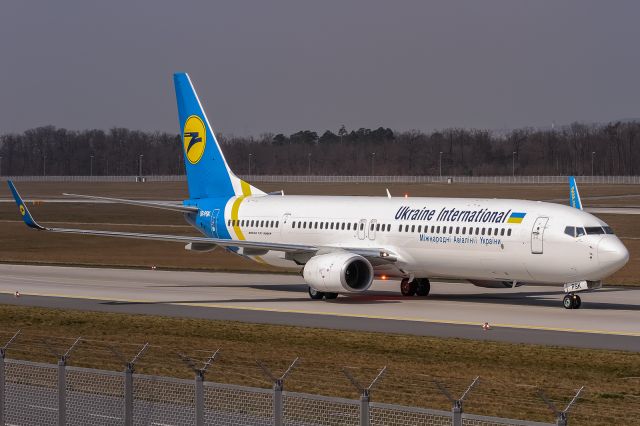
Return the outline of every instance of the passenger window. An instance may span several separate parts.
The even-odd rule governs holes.
[[[294,220],[292,223],[292,228],[296,228],[296,223]]]
[[[347,230],[350,230],[351,228],[351,223],[347,223]]]
[[[260,223],[260,227],[264,227],[265,223],[265,222],[263,219]]]
[[[437,226],[436,231],[438,233],[440,233],[440,226]]]
[[[399,225],[399,232],[402,232],[402,225]]]
[[[490,237],[492,230],[491,228],[487,228],[487,235],[489,235]]]
[[[422,225],[419,225],[418,228],[418,233],[421,233],[422,231]]]
[[[380,231],[380,224],[377,224],[376,227],[376,231]]]
[[[499,230],[500,229],[496,228],[494,230],[494,235],[497,236],[499,232]]]
[[[512,229],[510,227],[507,232],[507,236],[511,236]]]
[[[571,226],[566,226],[564,232],[567,236],[568,235],[572,237],[575,237],[575,227]]]
[[[276,221],[275,226],[277,229],[279,226],[279,221]]]
[[[504,236],[505,232],[505,230],[506,229],[502,228],[500,234],[502,236]]]
[[[345,230],[345,223],[342,223],[341,226],[341,230]]]
[[[485,235],[485,229],[484,226],[481,230],[481,235]]]
[[[434,227],[432,224],[431,229],[431,233],[434,233]]]
[[[361,223],[360,226],[360,230],[364,230],[364,223]]]
[[[450,226],[449,229],[449,234],[453,234],[453,226]]]
[[[253,227],[254,225],[254,220],[251,220],[250,226]]]
[[[411,232],[415,232],[415,225],[412,225],[411,230]]]
[[[459,234],[460,232],[460,227],[456,227],[456,234]]]
[[[466,231],[466,227],[463,227],[462,230],[462,235],[465,235]]]

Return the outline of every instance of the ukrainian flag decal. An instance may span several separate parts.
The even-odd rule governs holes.
[[[526,213],[522,212],[512,212],[507,221],[507,223],[520,224],[523,220],[526,215]]]
[[[24,216],[26,214],[26,210],[24,206],[25,205],[20,204],[19,209],[22,216]]]

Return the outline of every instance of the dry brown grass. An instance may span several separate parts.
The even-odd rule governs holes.
[[[1,340],[8,338],[11,330],[22,329],[23,334],[9,352],[9,357],[48,362],[56,361],[41,341],[44,335],[51,346],[60,350],[71,343],[77,335],[89,340],[72,355],[71,365],[121,370],[123,365],[106,346],[112,346],[130,358],[145,341],[153,345],[139,365],[139,372],[189,378],[194,375],[178,360],[177,352],[202,360],[217,348],[222,347],[222,356],[209,373],[208,380],[262,387],[270,386],[254,362],[258,358],[277,371],[282,371],[298,355],[302,361],[286,383],[286,389],[354,398],[358,396],[339,369],[344,366],[351,368],[363,382],[372,379],[379,367],[388,366],[388,373],[373,395],[373,400],[449,410],[449,403],[436,389],[432,380],[438,378],[459,395],[476,375],[481,376],[481,385],[472,392],[466,406],[469,412],[549,421],[553,419],[536,393],[536,387],[542,388],[560,405],[566,404],[576,388],[585,385],[587,390],[577,407],[573,425],[634,424],[640,416],[640,359],[637,353],[550,347],[543,346],[317,329],[310,328],[150,316],[86,312],[0,305],[2,324]]]

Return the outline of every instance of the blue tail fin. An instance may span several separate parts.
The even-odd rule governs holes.
[[[202,106],[189,77],[187,73],[174,73],[174,83],[177,101],[179,122],[190,198],[231,197],[237,195],[261,194],[262,192],[236,177],[230,169],[221,150]]]
[[[578,209],[582,210],[582,205],[577,185],[574,176],[569,176],[570,194],[570,206]]]

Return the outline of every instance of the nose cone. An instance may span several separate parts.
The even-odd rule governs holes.
[[[597,248],[598,252],[598,260],[602,268],[605,268],[612,273],[623,267],[627,262],[629,258],[629,252],[619,239],[614,236],[604,236],[599,243]]]

